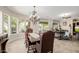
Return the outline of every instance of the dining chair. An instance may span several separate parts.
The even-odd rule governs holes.
[[[55,33],[51,31],[48,31],[44,33],[43,34],[40,39],[40,42],[37,42],[36,45],[36,49],[37,53],[49,53],[49,52],[53,53],[54,40],[54,37]]]
[[[30,50],[33,50],[34,51],[35,48],[33,47],[36,44],[36,42],[31,42],[29,37],[29,33],[33,33],[33,30],[30,28],[27,29],[27,31],[25,32],[25,44],[26,44],[26,48],[28,48],[27,52],[29,53]],[[32,46],[32,47],[31,47]],[[31,48],[31,49],[30,49]]]

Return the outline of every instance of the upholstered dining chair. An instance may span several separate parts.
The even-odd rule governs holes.
[[[53,53],[54,40],[54,37],[55,33],[51,31],[48,31],[44,33],[43,34],[41,38],[39,43],[38,41],[36,44],[36,49],[37,53],[49,53],[49,52]]]
[[[29,33],[32,33],[34,31],[30,28],[28,28],[25,33],[25,40],[26,48],[28,48],[28,51],[27,51],[29,54],[30,48],[31,45],[35,45],[37,43],[35,42],[30,42],[29,37]],[[33,51],[35,49],[31,47]]]

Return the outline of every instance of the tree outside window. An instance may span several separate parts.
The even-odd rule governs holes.
[[[28,22],[23,20],[22,20],[20,21],[19,22],[19,32],[22,33],[26,31],[26,27],[28,26]]]
[[[8,17],[9,16],[5,15],[3,17],[3,33],[8,33],[9,29],[8,23],[9,25],[8,21]]]
[[[11,19],[11,34],[13,34],[17,32],[17,18],[13,17],[11,17],[10,21]]]

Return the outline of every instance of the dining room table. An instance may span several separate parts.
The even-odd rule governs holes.
[[[29,33],[29,36],[28,36],[31,43],[34,42],[40,41],[40,35],[36,33]]]

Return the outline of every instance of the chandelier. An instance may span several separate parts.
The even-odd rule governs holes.
[[[37,16],[37,12],[35,8],[37,7],[35,6],[33,6],[34,10],[33,9],[32,14],[29,19],[30,19],[30,21],[34,24],[36,24],[40,19],[38,15]]]

